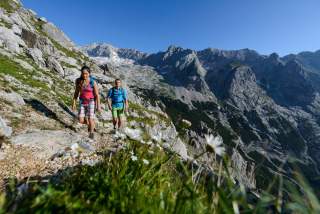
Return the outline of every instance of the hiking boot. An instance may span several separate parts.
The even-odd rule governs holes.
[[[89,134],[89,138],[92,139],[94,139],[94,133],[93,132]]]
[[[97,129],[95,127],[93,131],[96,132],[97,132]],[[88,132],[90,132],[90,128],[88,126]]]
[[[112,134],[116,134],[117,130],[115,127],[114,127],[112,131],[111,132]]]

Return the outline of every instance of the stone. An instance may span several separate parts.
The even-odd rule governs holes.
[[[46,64],[48,68],[53,70],[58,73],[62,75],[65,75],[65,71],[64,70],[58,61],[53,57],[48,57],[47,62],[46,60]]]
[[[186,146],[181,140],[179,137],[173,144],[171,148],[172,148],[172,150],[178,154],[185,160],[189,159],[189,158]]]
[[[0,137],[10,137],[12,134],[12,128],[8,126],[4,120],[4,119],[1,118],[1,115],[0,117]]]
[[[64,77],[69,80],[73,82],[75,82],[75,80],[81,76],[81,73],[79,69],[73,68],[65,67],[63,68],[64,70]]]
[[[14,24],[12,27],[12,29],[14,33],[15,34],[19,36],[21,36],[22,32],[21,26],[20,28],[18,25]]]
[[[33,130],[33,131],[15,136],[11,140],[12,145],[19,145],[28,147],[37,150],[36,155],[40,158],[46,159],[50,159],[53,157],[61,156],[65,155],[68,150],[72,151],[71,149],[72,145],[78,144],[77,148],[81,147],[81,150],[85,152],[92,152],[94,149],[94,147],[90,145],[90,140],[78,134],[59,130],[55,131],[51,130]]]
[[[7,101],[13,104],[20,106],[25,105],[25,102],[21,95],[12,91],[13,92],[8,93],[4,91],[1,91],[0,89],[0,99],[6,100]]]
[[[0,40],[4,41],[3,42],[4,47],[8,49],[10,51],[16,53],[21,53],[22,51],[23,50],[19,47],[26,47],[26,45],[22,39],[14,33],[14,31],[5,27],[0,26]]]
[[[126,126],[123,130],[124,133],[131,139],[138,141],[142,141],[142,131],[139,129],[132,129],[127,127]]]
[[[39,67],[44,68],[46,67],[46,64],[43,58],[43,54],[42,54],[41,50],[40,50],[37,48],[30,48],[28,49],[27,50],[27,55],[31,57],[33,60]]]

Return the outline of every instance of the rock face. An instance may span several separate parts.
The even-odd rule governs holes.
[[[16,53],[21,53],[21,48],[19,47],[24,47],[26,46],[24,42],[19,36],[15,34],[13,30],[9,30],[8,28],[4,27],[0,27],[0,40],[4,43],[2,43],[5,48],[6,48],[10,51]]]
[[[73,42],[59,29],[52,23],[48,22],[49,23],[45,23],[42,27],[43,31],[46,33],[53,39],[64,47],[71,48],[75,46]]]
[[[133,49],[116,48],[109,44],[101,43],[96,43],[82,47],[81,48],[82,51],[93,57],[97,57],[103,60],[108,60],[103,62],[108,62],[109,60],[110,58],[110,62],[114,63],[116,62],[121,63],[119,62],[124,61],[128,63],[132,63],[135,61],[141,60],[147,56],[148,55],[144,53]]]
[[[281,58],[275,53],[268,56],[259,54],[255,51],[247,49],[228,51],[209,48],[201,51],[195,51],[174,46],[170,46],[166,51],[147,55],[127,58],[123,56],[114,63],[112,57],[104,52],[104,45],[95,45],[94,48],[86,47],[86,52],[94,58],[99,58],[100,62],[108,62],[108,66],[114,66],[119,77],[128,80],[130,87],[140,96],[161,106],[171,117],[179,132],[188,137],[190,142],[188,149],[189,153],[201,153],[204,144],[203,135],[210,132],[217,133],[222,136],[231,156],[234,162],[240,162],[233,167],[239,170],[233,174],[247,185],[261,187],[267,184],[275,171],[286,175],[291,176],[293,164],[287,160],[293,158],[299,160],[299,165],[312,184],[316,186],[320,185],[314,176],[319,176],[320,167],[319,163],[320,145],[319,95],[320,91],[320,52],[304,52],[297,55],[289,55]],[[189,120],[192,125],[188,128],[184,126],[182,120]],[[134,63],[127,63],[127,59],[134,59]],[[279,166],[283,165],[286,169],[285,173]],[[257,164],[262,160],[264,161],[263,166]],[[256,164],[255,170],[251,167]]]

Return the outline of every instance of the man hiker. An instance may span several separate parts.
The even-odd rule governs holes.
[[[94,139],[94,135],[95,123],[94,118],[95,120],[95,110],[100,111],[100,101],[98,88],[97,84],[94,80],[90,75],[91,72],[89,67],[83,66],[81,69],[81,76],[76,80],[75,85],[75,91],[73,99],[72,110],[75,111],[76,107],[76,103],[79,96],[80,103],[79,101],[79,113],[78,111],[79,122],[82,124],[88,124],[89,138]]]
[[[114,132],[116,132],[117,128],[120,129],[122,128],[122,123],[123,123],[122,119],[124,112],[128,112],[128,104],[127,93],[125,89],[121,87],[121,80],[116,78],[115,82],[115,86],[111,88],[108,92],[107,101],[109,109],[112,111],[113,122],[114,128]]]

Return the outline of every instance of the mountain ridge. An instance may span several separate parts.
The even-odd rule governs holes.
[[[245,158],[249,163],[251,158],[256,160],[260,158],[266,159],[269,170],[274,171],[276,166],[278,172],[282,171],[279,167],[283,164],[290,168],[292,164],[287,161],[287,157],[291,156],[300,160],[313,184],[319,185],[319,181],[312,178],[320,171],[317,165],[320,146],[318,138],[320,125],[319,120],[319,90],[318,85],[320,76],[316,72],[309,69],[304,65],[302,60],[297,60],[301,54],[294,57],[281,57],[275,53],[268,55],[261,55],[254,50],[246,49],[230,51],[208,48],[201,51],[186,49],[172,45],[165,50],[148,55],[133,62],[129,65],[125,63],[116,65],[115,72],[124,78],[129,78],[132,82],[131,86],[137,91],[148,88],[144,85],[152,85],[149,90],[157,97],[164,93],[164,97],[172,97],[171,102],[178,102],[175,112],[198,124],[187,131],[187,136],[191,139],[196,137],[199,142],[204,129],[210,132],[216,131],[226,139],[228,137],[217,130],[224,126],[232,135],[240,137],[242,144],[239,148],[250,158]],[[143,73],[141,69],[159,75],[159,80],[155,81],[148,78],[149,74],[145,73],[143,78],[136,82],[134,77],[128,77],[128,73]],[[195,109],[200,112],[205,123],[199,123],[181,111],[187,111],[182,105],[187,105],[190,112]],[[173,108],[166,98],[157,100]],[[212,109],[203,108],[206,102],[211,103]],[[164,92],[163,87],[172,89],[170,93]],[[289,175],[293,172],[291,168],[285,174]],[[179,125],[179,118],[174,123]],[[217,116],[215,111],[221,112]],[[317,51],[312,54],[316,57]],[[160,87],[161,83],[167,86]],[[171,109],[165,108],[169,113]],[[318,68],[313,63],[313,68]],[[135,84],[141,84],[140,88]],[[173,118],[178,116],[171,114]],[[113,64],[112,59],[109,64]],[[234,144],[231,140],[230,145]]]

